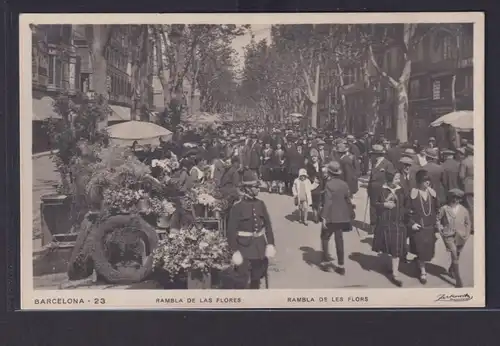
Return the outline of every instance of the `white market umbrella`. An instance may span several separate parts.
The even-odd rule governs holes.
[[[150,122],[138,121],[134,120],[114,125],[108,127],[107,130],[112,142],[118,145],[123,145],[130,146],[135,140],[140,145],[158,145],[160,137],[165,141],[171,140],[172,136],[172,132],[165,128],[156,124]]]
[[[294,118],[303,118],[304,116],[302,114],[298,113],[291,113],[290,116]]]
[[[459,131],[472,131],[474,127],[473,122],[473,111],[467,110],[462,111],[455,111],[444,115],[432,122],[429,126],[436,127],[445,124],[451,125]]]

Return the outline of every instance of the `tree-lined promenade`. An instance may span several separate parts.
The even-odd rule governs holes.
[[[319,115],[327,110],[329,123],[342,132],[353,132],[353,126],[362,131],[376,132],[382,122],[380,106],[387,89],[395,96],[391,101],[395,116],[396,137],[402,142],[407,142],[409,127],[409,94],[420,92],[410,88],[410,80],[416,62],[430,61],[429,55],[439,47],[443,61],[452,61],[458,71],[465,52],[471,49],[470,42],[463,39],[472,35],[472,26],[464,24],[323,24],[271,25],[270,40],[252,41],[244,48],[244,58],[239,60],[233,45],[233,39],[243,35],[252,35],[251,25],[190,25],[184,24],[162,25],[145,24],[141,25],[85,25],[85,33],[90,51],[93,91],[97,94],[106,96],[109,91],[107,49],[117,32],[127,41],[124,45],[131,68],[131,117],[138,120],[143,109],[150,107],[147,90],[151,87],[151,77],[156,75],[163,91],[163,112],[159,120],[164,126],[175,127],[181,120],[181,115],[190,111],[188,105],[199,94],[201,111],[213,113],[231,113],[235,119],[259,118],[263,122],[286,122],[290,113],[297,112],[305,115],[304,124],[315,128],[319,126]],[[354,84],[359,84],[363,91],[360,102],[363,106],[354,110],[349,106],[345,91]],[[457,74],[455,70],[450,85],[452,108],[457,108]]]
[[[284,121],[287,114],[297,112],[308,115],[306,122],[314,128],[318,126],[319,95],[323,89],[328,93],[326,97],[329,111],[334,115],[336,128],[341,131],[350,131],[348,124],[354,121],[352,117],[359,116],[348,109],[344,89],[354,83],[361,83],[365,91],[361,116],[366,118],[364,131],[375,132],[380,124],[380,107],[383,89],[389,88],[395,95],[394,106],[396,117],[396,137],[402,142],[406,142],[408,138],[409,83],[412,71],[413,63],[431,50],[429,36],[434,36],[432,46],[445,42],[445,59],[455,61],[458,68],[463,49],[463,37],[471,32],[471,26],[459,24],[335,24],[307,25],[273,25],[271,29],[271,41],[252,42],[246,49],[245,64],[241,88],[246,98],[241,102],[267,120]],[[382,64],[388,50],[393,50],[399,59],[395,64]],[[456,72],[451,85],[453,106],[456,110],[455,94]]]

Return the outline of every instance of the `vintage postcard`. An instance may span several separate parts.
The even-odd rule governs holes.
[[[484,131],[484,14],[462,13],[173,14],[24,14],[20,15],[21,243],[21,305],[23,310],[313,308],[423,308],[484,307],[485,299]]]

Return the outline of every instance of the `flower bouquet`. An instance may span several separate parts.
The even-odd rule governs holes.
[[[148,215],[153,214],[159,216],[166,215],[164,216],[169,216],[173,214],[176,210],[176,208],[173,203],[172,203],[165,199],[161,199],[157,197],[149,197],[151,198],[147,199],[149,205],[147,209],[143,211],[145,212],[144,213]]]
[[[176,232],[171,232],[166,240],[161,241],[153,254],[153,266],[155,271],[163,271],[167,273],[171,281],[181,277],[189,277],[193,274],[204,276],[209,275],[213,269],[223,270],[230,267],[231,254],[225,237],[219,232],[210,231],[203,228],[201,230],[195,227],[188,229],[182,229]]]
[[[168,159],[158,160],[156,159],[152,160],[152,164],[150,165],[154,168],[155,167],[159,167],[163,170],[165,174],[170,175],[174,170],[179,168],[179,162],[176,160],[172,158],[173,159]]]
[[[228,207],[228,202],[226,199],[217,187],[215,183],[211,182],[206,182],[197,185],[187,194],[187,198],[191,201],[192,208],[197,216],[201,216],[208,217],[210,212],[215,212],[215,214],[219,214],[221,211],[225,211]],[[214,216],[218,218],[218,215]]]
[[[143,190],[135,190],[130,188],[124,187],[120,187],[118,188],[108,188],[103,191],[104,205],[112,215],[113,214],[133,213],[138,211],[137,208],[138,202],[146,196]]]
[[[216,199],[214,204],[212,205],[212,209],[217,212],[222,212],[226,211],[229,207],[229,202],[228,200],[223,198],[224,199]]]

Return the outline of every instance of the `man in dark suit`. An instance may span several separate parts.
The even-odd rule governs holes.
[[[445,191],[449,191],[452,189],[459,188],[459,179],[460,163],[455,158],[455,153],[451,150],[445,149],[441,151],[442,158],[443,156],[444,161],[441,166],[442,166],[444,171],[443,182],[444,187]]]
[[[318,157],[321,165],[323,165],[329,162],[328,152],[325,149],[325,144],[326,144],[323,140],[319,140],[318,139],[317,144]]]
[[[386,171],[395,169],[392,163],[385,158],[386,151],[383,146],[379,144],[374,144],[370,153],[373,160],[371,172],[367,190],[369,199],[370,207],[370,224],[373,228],[377,223],[377,210],[375,204],[376,201],[386,180],[385,173]]]
[[[400,184],[403,190],[405,197],[409,196],[412,189],[416,187],[416,182],[414,174],[413,176],[411,170],[414,163],[413,159],[408,156],[402,156],[399,161],[400,173],[401,178],[400,179]],[[408,243],[407,238],[404,243],[404,250],[400,258],[401,262],[407,263],[408,261],[407,257],[408,251]]]
[[[409,195],[412,188],[415,188],[416,186],[415,180],[411,173],[411,167],[413,166],[414,162],[411,158],[407,156],[403,156],[399,161],[399,171],[401,175],[401,181],[400,183],[405,193],[405,196]]]
[[[322,226],[321,233],[322,259],[324,264],[331,262],[331,258],[329,254],[329,241],[332,235],[334,235],[337,259],[337,264],[336,271],[341,275],[345,275],[344,260],[344,251],[343,232],[351,229],[351,224],[353,216],[353,206],[351,200],[351,193],[348,186],[340,177],[342,172],[340,163],[333,161],[328,164],[327,168],[329,177],[324,186],[323,203],[323,207],[321,211]]]
[[[258,173],[260,168],[261,160],[260,162],[261,151],[262,149],[259,144],[258,141],[257,135],[251,135],[251,139],[250,146],[248,153],[249,157],[248,163],[248,167],[258,175]]]
[[[353,135],[348,135],[346,139],[347,139],[348,147],[349,147],[349,151],[359,162],[361,159],[361,152],[356,139]]]
[[[358,184],[358,176],[359,168],[357,164],[358,162],[354,156],[350,153],[348,148],[346,144],[340,143],[337,147],[337,151],[340,156],[339,161],[342,170],[341,179],[345,181],[349,187],[350,191],[353,195],[357,193],[359,189]]]
[[[399,141],[397,139],[393,144],[387,151],[386,158],[392,163],[395,168],[399,165],[399,161],[401,157],[402,151],[399,145]]]
[[[362,139],[361,138],[362,146],[365,150],[361,152],[362,156],[362,174],[365,175],[367,174],[370,168],[370,157],[369,153],[372,147],[373,143],[373,133],[371,132],[366,132]]]
[[[435,190],[437,194],[437,198],[440,204],[446,203],[446,196],[447,192],[445,190],[443,182],[444,182],[444,170],[442,166],[437,163],[439,159],[439,153],[437,148],[428,148],[424,151],[428,162],[422,167],[427,171],[431,181],[431,187]]]

